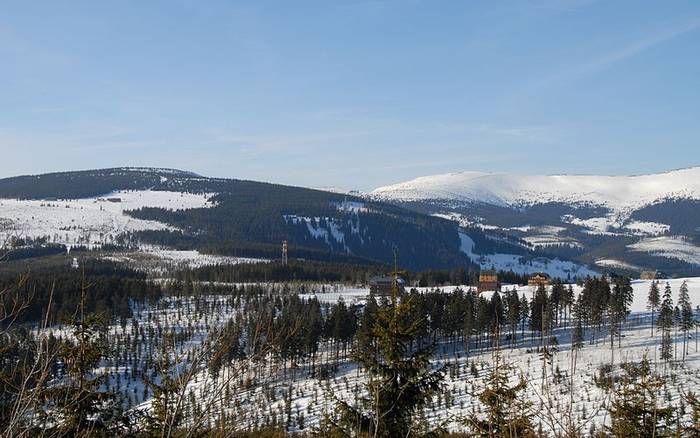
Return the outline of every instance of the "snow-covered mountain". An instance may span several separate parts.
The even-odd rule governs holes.
[[[477,228],[499,232],[522,241],[549,254],[571,258],[605,269],[615,268],[625,270],[660,269],[675,273],[696,272],[700,267],[700,166],[661,173],[629,176],[555,175],[531,175],[500,173],[464,172],[427,176],[375,189],[369,196],[374,199],[385,201],[458,222],[464,228]]]
[[[217,256],[214,260],[280,258],[282,241],[288,241],[290,258],[366,264],[391,263],[395,247],[400,252],[404,266],[411,269],[466,267],[472,261],[461,251],[457,225],[450,222],[383,203],[370,201],[350,194],[232,179],[210,178],[189,172],[169,169],[130,167],[20,176],[0,180],[0,248],[7,241],[18,255],[20,249],[30,255],[67,248],[107,248],[111,251],[139,249],[150,254],[153,247],[161,247],[160,255],[177,250],[188,253],[169,258],[179,263],[185,257],[191,267],[200,261],[189,262],[193,253]]]
[[[445,268],[475,265],[520,273],[543,271],[567,278],[582,277],[592,272],[613,269],[628,271],[659,269],[674,275],[700,275],[700,167],[659,174],[628,177],[562,176],[534,176],[470,172],[426,177],[378,189],[368,195],[207,177],[169,169],[117,168],[27,176],[0,179],[0,242],[17,237],[67,247],[106,245],[161,247],[227,256],[270,259],[278,256],[280,241],[287,240],[298,258],[368,263],[391,262],[396,247],[408,269]]]
[[[661,200],[673,198],[700,199],[700,166],[655,174],[628,176],[550,175],[545,176],[502,173],[464,172],[427,176],[400,183],[378,188],[371,192],[373,196],[388,200],[414,201],[435,199],[458,201],[480,202],[502,206],[526,206],[551,202],[574,203],[587,203],[604,206],[614,210],[635,209]]]

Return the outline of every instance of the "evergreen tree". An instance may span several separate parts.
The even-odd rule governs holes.
[[[620,344],[622,325],[629,314],[631,305],[633,298],[633,289],[628,277],[616,278],[610,298],[609,306],[611,333],[611,349],[613,346],[614,336],[617,335],[618,339],[618,348],[620,348]]]
[[[107,319],[99,315],[85,315],[84,304],[87,300],[86,293],[88,287],[84,285],[81,289],[79,307],[71,323],[72,329],[72,339],[62,341],[59,352],[59,361],[56,365],[60,370],[54,383],[44,391],[46,413],[49,417],[49,435],[70,436],[96,436],[107,435],[123,426],[124,418],[121,413],[121,401],[117,394],[104,388],[107,382],[104,375],[94,375],[93,370],[109,352],[107,340]]]
[[[433,393],[437,391],[444,376],[444,368],[433,369],[430,363],[430,358],[434,350],[433,344],[421,348],[416,346],[419,338],[418,334],[425,330],[426,318],[413,319],[416,304],[413,296],[404,295],[400,296],[395,282],[391,303],[378,309],[376,321],[373,328],[373,334],[377,347],[377,354],[368,354],[363,350],[357,351],[356,359],[368,374],[365,386],[366,395],[359,398],[359,403],[350,403],[337,399],[336,419],[327,419],[323,430],[328,430],[330,435],[342,436],[405,437],[413,430],[416,414],[431,400]]]
[[[492,368],[483,391],[478,395],[478,399],[484,411],[484,415],[472,415],[467,419],[467,424],[474,436],[493,438],[502,437],[511,437],[526,438],[536,436],[531,420],[530,404],[521,398],[520,393],[528,386],[522,375],[516,385],[509,386],[509,375],[512,370],[510,365],[503,363],[501,356],[500,347],[497,342],[492,354]],[[498,339],[500,334],[496,331],[493,338]]]
[[[648,294],[647,307],[651,312],[651,336],[654,337],[654,317],[656,309],[660,306],[660,294],[657,281],[652,281]]]
[[[521,302],[519,297],[517,291],[514,289],[506,293],[507,313],[507,317],[510,330],[510,343],[512,348],[516,341],[518,324],[521,317]]]
[[[470,289],[465,296],[465,305],[463,327],[463,336],[467,357],[469,356],[471,345],[471,339],[476,330],[476,293]]]
[[[561,315],[561,311],[565,302],[566,298],[566,290],[560,279],[556,279],[552,285],[550,296],[551,305],[554,317],[554,326],[559,326]]]
[[[148,432],[155,436],[169,436],[179,428],[184,418],[184,408],[181,404],[184,384],[174,371],[175,366],[171,359],[172,352],[170,346],[174,335],[166,333],[162,347],[160,358],[154,370],[159,379],[146,378],[145,380],[153,395],[152,410],[148,415],[147,428]]]
[[[530,306],[527,298],[524,294],[520,300],[520,311],[521,333],[521,338],[525,339],[524,338],[524,332],[526,324],[528,320],[528,317],[530,313]]]
[[[535,331],[539,332],[541,337],[545,336],[550,318],[547,316],[550,307],[546,290],[544,285],[540,284],[535,292],[533,299],[530,306],[530,328],[533,332]]]
[[[657,325],[662,332],[661,359],[667,362],[671,360],[673,356],[672,345],[671,332],[673,325],[673,303],[671,295],[671,288],[669,283],[666,283],[663,295],[663,299],[661,305]]]
[[[683,436],[691,438],[700,438],[700,400],[693,392],[689,392],[685,397],[685,400],[690,407],[691,411],[690,422],[683,427],[681,431]]]
[[[683,332],[683,343],[682,360],[685,361],[685,357],[687,354],[687,344],[688,332],[692,329],[695,324],[692,305],[689,296],[687,283],[685,280],[681,286],[679,292],[679,299],[678,304],[680,308],[680,325]]]
[[[607,428],[613,437],[620,438],[641,438],[670,436],[675,419],[675,408],[660,406],[659,395],[663,386],[663,380],[658,376],[652,374],[650,364],[646,357],[638,364],[628,364],[624,365],[625,373],[620,384],[613,394],[613,399],[608,409],[612,424]]]
[[[359,323],[356,335],[356,341],[354,347],[354,355],[376,355],[376,347],[375,338],[373,334],[374,326],[376,322],[376,318],[378,309],[378,305],[374,296],[370,295],[367,300],[364,310],[360,316]]]

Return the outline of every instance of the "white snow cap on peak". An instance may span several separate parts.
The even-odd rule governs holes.
[[[700,166],[661,173],[630,176],[558,175],[529,175],[508,173],[462,172],[420,177],[409,181],[378,188],[372,191],[371,195],[381,199],[403,201],[436,200],[474,201],[500,205],[529,205],[548,202],[589,203],[607,206],[615,210],[635,208],[666,198],[683,198],[700,199]]]

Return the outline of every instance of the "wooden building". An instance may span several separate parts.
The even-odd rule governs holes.
[[[640,279],[643,280],[652,280],[665,279],[669,277],[664,273],[656,270],[655,270],[653,271],[642,271],[640,275]]]
[[[480,272],[479,277],[478,292],[491,291],[499,291],[500,287],[498,280],[498,276],[496,270],[485,270]]]
[[[533,286],[537,287],[541,285],[542,285],[546,286],[550,284],[550,276],[545,273],[535,273],[528,278],[528,286]]]
[[[376,276],[369,279],[370,294],[377,296],[391,296],[392,293],[393,277],[389,276]],[[398,292],[401,293],[405,290],[405,280],[400,277],[397,280]]]

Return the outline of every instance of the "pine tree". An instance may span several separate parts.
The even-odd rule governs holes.
[[[60,353],[61,360],[65,367],[66,375],[58,384],[50,387],[46,392],[47,406],[51,416],[61,420],[57,426],[60,435],[106,434],[116,424],[112,424],[120,408],[120,400],[116,393],[101,388],[106,382],[104,375],[94,375],[92,372],[102,358],[108,351],[106,332],[107,328],[106,320],[100,316],[89,315],[75,320],[73,324],[73,336],[76,341],[64,341]]]
[[[562,303],[566,310],[565,314],[565,318],[568,324],[571,317],[571,310],[573,305],[575,301],[575,296],[573,288],[571,284],[569,284],[564,293]]]
[[[58,376],[56,383],[47,388],[44,395],[46,412],[51,418],[48,423],[53,423],[49,435],[70,436],[106,435],[120,427],[124,419],[121,414],[121,401],[117,394],[103,388],[107,383],[104,374],[94,375],[93,371],[100,361],[109,351],[107,340],[107,319],[99,315],[85,313],[86,294],[89,287],[83,278],[79,304],[76,314],[70,322],[72,329],[72,340],[61,341],[59,357],[63,370]]]
[[[611,343],[611,349],[613,348],[614,338],[616,335],[618,339],[618,347],[620,349],[622,325],[629,314],[631,305],[633,298],[633,290],[629,278],[617,278],[613,287],[610,297],[609,304]]]
[[[377,355],[361,350],[356,352],[355,358],[368,374],[365,386],[367,396],[361,396],[357,403],[350,403],[336,398],[336,418],[327,418],[324,427],[331,436],[345,436],[349,434],[355,436],[392,437],[407,436],[414,426],[415,416],[431,399],[433,394],[437,391],[444,376],[444,368],[433,369],[430,363],[430,358],[434,351],[434,344],[423,347],[416,347],[420,336],[424,331],[427,323],[426,318],[415,318],[415,296],[400,295],[395,280],[391,302],[379,308],[373,330],[373,334],[377,348]]]
[[[373,333],[377,312],[379,307],[374,296],[370,295],[363,311],[359,319],[359,324],[356,336],[356,340],[354,348],[356,356],[361,350],[363,355],[376,355],[376,345]]]
[[[695,324],[692,305],[689,296],[687,283],[685,280],[680,287],[678,304],[680,308],[680,325],[683,332],[683,338],[684,340],[683,345],[682,360],[685,361],[685,357],[687,354],[687,344],[688,332],[692,329]]]
[[[566,291],[563,285],[559,279],[554,281],[552,286],[550,296],[551,306],[553,310],[554,320],[554,325],[559,327],[560,319],[560,313],[563,306],[562,305],[565,300]]]
[[[685,397],[686,403],[690,406],[691,410],[690,422],[682,428],[682,432],[683,436],[691,438],[700,438],[700,400],[693,392],[689,392]]]
[[[530,308],[529,303],[527,298],[524,294],[520,300],[520,309],[521,331],[521,337],[524,341],[524,332],[527,320],[530,313]]]
[[[521,303],[518,294],[514,289],[507,293],[506,297],[507,307],[508,321],[510,329],[510,340],[511,348],[513,347],[516,341],[517,335],[517,327],[521,317]]]
[[[155,367],[155,373],[159,379],[146,378],[145,382],[153,393],[152,411],[149,415],[147,427],[149,433],[158,436],[170,436],[181,424],[184,418],[184,405],[182,407],[184,383],[173,369],[175,365],[171,359],[173,352],[172,346],[174,337],[173,333],[166,333],[162,342],[160,357]]]
[[[612,424],[607,428],[613,437],[620,438],[633,438],[662,437],[669,436],[675,420],[675,408],[671,406],[666,407],[660,406],[659,399],[660,390],[663,386],[663,380],[658,376],[652,374],[650,364],[646,357],[638,364],[628,364],[624,365],[625,373],[621,382],[614,392],[611,404],[608,409]]]
[[[651,336],[654,337],[654,320],[655,310],[659,307],[660,303],[660,295],[657,281],[653,281],[650,286],[647,303],[647,307],[651,312]]]
[[[524,438],[536,436],[531,420],[530,404],[522,399],[520,393],[528,386],[522,375],[517,384],[509,387],[509,373],[513,370],[509,364],[504,364],[501,357],[500,347],[497,341],[492,353],[492,369],[483,391],[477,395],[486,415],[471,415],[467,421],[467,426],[475,436],[494,438],[499,437],[515,437]],[[498,324],[493,339],[499,339]]]
[[[475,292],[469,290],[465,296],[465,303],[463,327],[463,336],[467,357],[469,357],[472,336],[476,329],[476,301]]]
[[[539,332],[541,337],[544,337],[549,323],[548,312],[549,307],[547,293],[545,287],[541,283],[536,290],[530,306],[530,328],[533,332],[535,331]]]
[[[660,309],[657,325],[662,331],[661,359],[667,362],[671,360],[673,356],[673,350],[672,345],[671,332],[673,325],[673,303],[671,295],[671,288],[669,283],[667,283],[663,294],[663,298]]]

